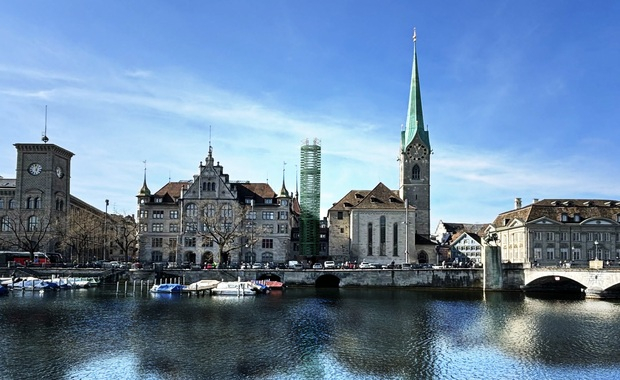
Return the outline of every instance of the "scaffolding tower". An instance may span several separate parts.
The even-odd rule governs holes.
[[[321,151],[320,140],[315,138],[311,145],[308,139],[303,142],[301,148],[301,158],[300,179],[301,183],[300,200],[301,211],[300,220],[300,254],[304,256],[313,256],[319,254],[319,232],[320,210],[321,168]]]

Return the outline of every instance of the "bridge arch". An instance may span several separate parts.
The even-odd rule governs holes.
[[[332,274],[323,274],[316,279],[315,283],[315,287],[328,288],[338,288],[340,285],[340,278]]]
[[[583,293],[587,289],[585,285],[569,277],[557,275],[549,275],[536,278],[523,286],[523,291],[528,292],[551,292],[574,293]]]
[[[262,280],[277,281],[282,282],[282,278],[277,274],[269,272],[265,273],[260,273],[257,277],[256,279],[258,280]]]

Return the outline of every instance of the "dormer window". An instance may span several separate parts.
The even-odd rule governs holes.
[[[561,216],[561,221],[563,222],[567,222],[568,220],[568,215],[566,213],[562,213]]]
[[[264,202],[266,204],[272,204],[273,202],[273,200],[271,199],[265,199]]]
[[[576,222],[580,222],[581,221],[581,217],[579,213],[575,213],[574,217],[574,221]]]

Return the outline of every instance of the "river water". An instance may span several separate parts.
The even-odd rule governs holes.
[[[302,288],[245,298],[214,296],[199,297],[154,295],[145,293],[116,294],[116,287],[51,292],[14,292],[0,299],[0,379],[452,379],[620,379],[620,303],[596,300],[531,298],[520,293],[491,293],[456,291],[427,291],[408,289],[324,289]]]

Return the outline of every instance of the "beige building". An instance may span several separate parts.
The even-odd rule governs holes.
[[[520,263],[545,266],[569,263],[580,266],[587,266],[589,261],[595,259],[618,262],[620,255],[620,201],[614,200],[586,199],[552,199],[536,200],[530,205],[522,206],[521,199],[517,197],[514,209],[500,214],[487,229],[487,234],[496,234],[497,244],[501,249],[501,255],[504,262]]]
[[[283,181],[281,190],[277,194],[267,183],[252,183],[241,181],[231,181],[219,163],[214,162],[211,146],[204,163],[200,163],[198,172],[192,180],[168,183],[155,193],[151,193],[146,183],[146,171],[143,186],[138,195],[139,260],[146,263],[160,262],[193,263],[203,265],[207,263],[225,263],[229,265],[245,262],[283,263],[290,257],[292,228],[297,227],[299,211],[297,200],[287,190]]]
[[[359,263],[363,261],[384,264],[409,262],[416,259],[414,234],[415,228],[415,209],[411,206],[406,210],[404,201],[398,196],[398,192],[390,190],[384,184],[380,183],[372,191],[352,190],[328,210],[329,230],[329,251],[332,259],[343,262],[355,262]]]

